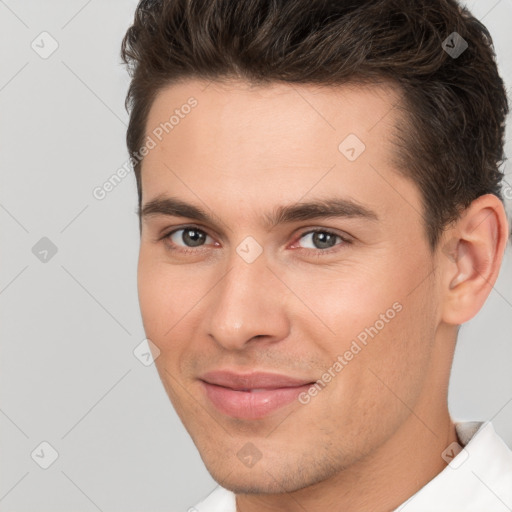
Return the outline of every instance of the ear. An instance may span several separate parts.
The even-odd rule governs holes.
[[[440,245],[439,262],[442,275],[441,283],[443,296],[442,307],[442,318],[446,323],[459,325],[473,318],[482,307],[497,279],[507,242],[509,231],[506,214],[502,203],[499,198],[490,193],[477,198],[470,205],[445,233]]]

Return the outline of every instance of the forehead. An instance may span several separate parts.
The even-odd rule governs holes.
[[[391,130],[398,114],[399,91],[390,84],[384,84],[380,86],[348,84],[332,87],[314,85],[274,83],[263,86],[254,86],[242,81],[233,81],[226,83],[188,80],[163,89],[157,96],[150,110],[146,124],[146,135],[156,137],[161,152],[168,145],[194,149],[194,155],[200,158],[206,153],[217,162],[241,160],[246,161],[257,156],[259,166],[264,166],[268,163],[290,163],[294,165],[304,157],[318,159],[318,154],[328,149],[338,151],[339,143],[348,135],[355,134],[365,145],[377,150],[384,149],[384,143],[390,140]]]
[[[396,149],[392,143],[392,137],[399,112],[399,91],[391,85],[369,86],[350,84],[334,87],[297,84],[274,84],[254,87],[245,82],[222,83],[188,80],[163,89],[153,103],[146,124],[146,137],[153,141],[152,148],[142,162],[143,203],[162,195],[176,196],[199,205],[201,198],[222,198],[218,203],[207,205],[219,211],[226,209],[225,198],[229,196],[231,208],[236,207],[241,216],[263,204],[284,204],[315,196],[325,196],[331,192],[365,203],[373,210],[397,207],[396,189],[404,189],[402,193],[416,195],[414,191],[394,169]]]

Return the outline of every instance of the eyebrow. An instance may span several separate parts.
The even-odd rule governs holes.
[[[360,218],[375,221],[379,220],[376,212],[353,200],[344,198],[334,197],[332,198],[320,199],[308,202],[301,202],[277,207],[270,213],[264,214],[264,225],[267,229],[271,229],[280,224],[285,224],[294,222],[324,218]],[[215,220],[203,209],[174,197],[164,197],[160,196],[146,203],[143,207],[138,209],[138,214],[140,219],[158,215],[183,217],[215,225]]]

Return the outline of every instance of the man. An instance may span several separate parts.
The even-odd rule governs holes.
[[[489,423],[454,422],[447,408],[447,390],[458,328],[478,313],[496,280],[510,233],[500,193],[504,124],[508,108],[504,86],[497,70],[490,35],[479,22],[453,0],[312,1],[308,0],[159,0],[141,2],[122,44],[122,55],[133,77],[126,102],[131,111],[127,140],[138,184],[141,234],[138,283],[143,324],[155,354],[158,371],[170,399],[218,487],[191,511],[274,511],[503,511],[512,509],[512,454]]]

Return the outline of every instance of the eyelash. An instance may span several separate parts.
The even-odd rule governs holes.
[[[306,251],[314,256],[319,257],[339,251],[339,246],[351,245],[352,241],[345,237],[344,237],[337,233],[325,228],[319,228],[302,232],[298,237],[298,240],[309,234],[320,233],[328,234],[336,237],[340,239],[342,243],[336,245],[331,248],[323,250],[321,249],[308,249],[300,248],[295,250]],[[189,229],[198,231],[203,233],[207,236],[211,236],[206,231],[194,225],[190,225],[175,229],[174,229],[161,237],[160,239],[168,242],[167,246],[169,250],[179,252],[183,254],[197,254],[201,252],[202,248],[195,249],[191,248],[184,248],[170,244],[170,237],[177,232],[180,231]]]

